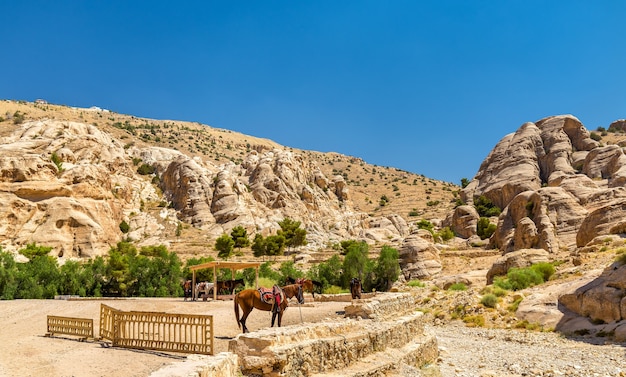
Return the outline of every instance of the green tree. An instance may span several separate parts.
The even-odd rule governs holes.
[[[295,279],[304,277],[304,272],[295,267],[295,263],[292,261],[286,261],[280,264],[279,271],[281,275],[279,282],[280,285],[286,285],[288,276]]]
[[[137,252],[135,246],[127,242],[118,242],[117,246],[110,249],[106,271],[106,275],[108,280],[103,293],[109,296],[128,297],[132,290],[132,286],[134,282],[134,277],[131,271],[131,267],[132,259],[136,258]]]
[[[375,274],[378,282],[377,289],[383,291],[388,291],[393,283],[397,280],[401,271],[398,260],[399,254],[397,249],[385,245],[382,248],[375,267]]]
[[[231,233],[231,237],[234,242],[234,247],[240,250],[241,250],[241,248],[250,246],[250,241],[247,232],[247,230],[241,226],[237,226],[232,229]]]
[[[257,233],[253,241],[251,248],[253,251],[253,255],[258,258],[260,257],[264,257],[266,252],[265,245],[265,239],[262,235]]]
[[[477,225],[477,235],[482,239],[486,239],[490,237],[494,233],[497,228],[498,227],[494,224],[490,223],[490,222],[489,218],[485,217],[480,217],[478,222]]]
[[[17,265],[13,257],[10,253],[2,251],[0,247],[0,299],[5,300],[14,299],[18,288],[18,273],[19,273]]]
[[[470,182],[471,181],[466,178],[461,178],[461,187],[464,188],[468,186]]]
[[[365,284],[365,278],[368,274],[368,261],[369,245],[365,242],[359,242],[350,246],[343,262],[343,272],[344,280],[342,286],[347,287],[349,280],[354,277],[361,279],[362,283]]]
[[[323,284],[324,289],[330,286],[342,286],[342,262],[338,255],[334,255],[329,259],[311,267],[307,275],[312,279],[319,281]]]
[[[232,238],[228,235],[224,233],[216,240],[215,244],[215,248],[218,252],[218,257],[226,260],[231,256],[235,243]]]
[[[474,199],[474,206],[478,213],[482,217],[486,217],[499,216],[501,212],[501,209],[493,203],[490,199],[483,195],[482,195]]]
[[[183,270],[183,277],[187,280],[192,279],[193,274],[189,267],[212,262],[216,260],[212,257],[203,257],[199,258],[192,258],[188,259]],[[196,272],[196,282],[205,281],[213,281],[213,269],[197,269]]]
[[[281,228],[282,229],[278,231],[277,235],[284,237],[285,241],[285,245],[290,248],[295,247],[303,246],[307,244],[306,237],[306,230],[301,228],[300,229],[301,221],[295,221],[289,218],[285,218],[280,222],[278,223]]]
[[[50,247],[38,246],[34,243],[29,245],[25,248],[18,251],[29,259],[28,263],[18,263],[18,287],[16,293],[15,298],[28,299],[45,299],[54,298],[58,293],[58,285],[60,278],[57,261],[55,257],[47,255],[52,248]]]
[[[277,256],[283,254],[286,243],[285,237],[281,235],[272,235],[274,236],[269,236],[265,238],[264,247],[265,245],[265,255],[272,256]]]
[[[147,175],[154,174],[156,170],[154,167],[145,163],[144,163],[140,165],[137,170],[137,173],[141,175]]]

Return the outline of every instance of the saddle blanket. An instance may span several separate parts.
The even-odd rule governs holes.
[[[278,286],[273,286],[275,287],[269,288],[259,287],[258,290],[260,294],[261,300],[265,303],[270,305],[274,305],[275,301],[275,295],[280,294],[281,301],[284,300],[284,295],[282,291]]]

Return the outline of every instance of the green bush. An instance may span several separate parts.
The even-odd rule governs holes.
[[[124,220],[119,224],[119,228],[121,232],[125,234],[129,232],[130,228],[129,224],[125,221]]]
[[[495,308],[498,302],[498,298],[493,294],[485,294],[481,299],[481,304],[487,307],[491,308]]]
[[[525,268],[513,268],[508,271],[506,279],[507,283],[502,285],[502,281],[498,279],[494,280],[494,285],[499,286],[504,289],[513,290],[515,291],[527,288],[536,285],[541,284],[544,282],[542,274],[535,270],[529,267]]]
[[[531,268],[540,274],[541,274],[544,282],[548,281],[555,272],[555,269],[553,264],[546,262],[541,262],[535,264],[531,266]]]
[[[463,291],[467,290],[467,286],[463,283],[454,283],[456,284],[452,284],[448,289],[448,290],[453,291]]]
[[[137,173],[141,175],[149,175],[154,173],[155,172],[155,168],[152,166],[144,163],[140,165],[137,170]]]
[[[413,287],[418,287],[422,288],[426,286],[427,285],[419,280],[410,280],[407,284],[408,286]]]
[[[490,199],[482,195],[474,199],[474,206],[478,213],[480,217],[486,217],[499,216],[502,210],[494,204]]]
[[[489,218],[485,217],[480,217],[480,218],[477,224],[477,234],[481,239],[485,239],[490,238],[497,228],[498,227],[494,224],[490,223]]]
[[[439,233],[438,231],[438,235],[443,241],[447,241],[454,238],[455,236],[454,232],[448,227],[444,227]]]
[[[346,289],[342,289],[341,287],[333,285],[331,285],[323,290],[324,294],[337,294],[346,293],[347,291]]]

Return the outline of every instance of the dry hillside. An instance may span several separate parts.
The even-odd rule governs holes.
[[[326,153],[293,149],[266,139],[258,138],[227,130],[215,128],[195,122],[146,119],[94,107],[88,109],[34,102],[0,100],[0,137],[6,136],[22,122],[32,120],[48,120],[74,121],[93,125],[122,142],[125,148],[151,146],[170,148],[215,164],[230,162],[240,164],[251,151],[263,152],[275,149],[289,150],[303,158],[310,167],[318,167],[327,177],[342,176],[348,186],[352,206],[354,210],[374,216],[397,214],[403,217],[409,224],[422,219],[443,219],[453,207],[458,196],[459,187],[452,183],[440,181],[390,167],[371,165],[359,158],[332,152]],[[203,232],[184,223],[183,237],[175,237],[178,228],[171,223],[163,223],[171,243],[172,250],[194,255],[207,253],[207,245],[213,245]],[[144,211],[157,213],[162,209],[162,200],[152,202],[146,201]]]

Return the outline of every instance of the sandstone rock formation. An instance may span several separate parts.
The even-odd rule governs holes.
[[[562,295],[559,299],[559,304],[572,311],[584,317],[588,317],[593,321],[598,321],[606,323],[616,322],[626,319],[626,265],[617,262],[609,267],[597,278],[585,285],[577,289],[574,293]]]
[[[257,232],[267,236],[279,229],[278,223],[288,216],[301,222],[307,231],[307,239],[311,248],[346,239],[362,239],[371,242],[398,242],[409,233],[407,222],[398,215],[375,217],[353,210],[348,186],[342,175],[326,177],[316,164],[291,150],[252,148],[240,163],[232,162],[217,164],[209,159],[192,157],[173,149],[133,143],[125,144],[110,133],[92,124],[46,119],[37,121],[27,121],[8,132],[4,129],[0,145],[0,197],[4,205],[0,209],[0,245],[4,250],[15,251],[31,242],[53,246],[53,255],[66,258],[91,257],[104,254],[121,239],[127,238],[140,244],[169,244],[167,232],[183,222],[201,230],[209,241],[241,224],[253,237]],[[119,228],[122,220],[130,225],[129,234],[123,234]],[[149,203],[159,203],[159,211],[145,210]],[[138,170],[145,165],[145,171],[141,175]]]
[[[535,123],[525,123],[515,132],[504,137],[485,159],[475,177],[461,192],[462,199],[470,205],[477,196],[485,196],[503,210],[498,220],[498,227],[491,239],[491,245],[507,253],[515,250],[529,248],[541,248],[551,253],[583,246],[598,236],[624,233],[626,228],[622,215],[626,202],[626,157],[621,148],[615,145],[603,145],[590,138],[590,134],[578,119],[570,115],[548,117]],[[454,232],[464,236],[467,232],[457,225]]]
[[[476,235],[477,229],[477,223],[479,219],[479,214],[473,206],[465,205],[457,206],[454,211],[447,216],[442,225],[449,228],[457,235],[464,238],[469,238],[474,235]]]
[[[439,273],[442,269],[441,261],[439,255],[439,250],[430,242],[424,239],[417,234],[412,234],[404,239],[399,251],[399,260],[403,275],[406,280],[419,279],[428,279]]]

